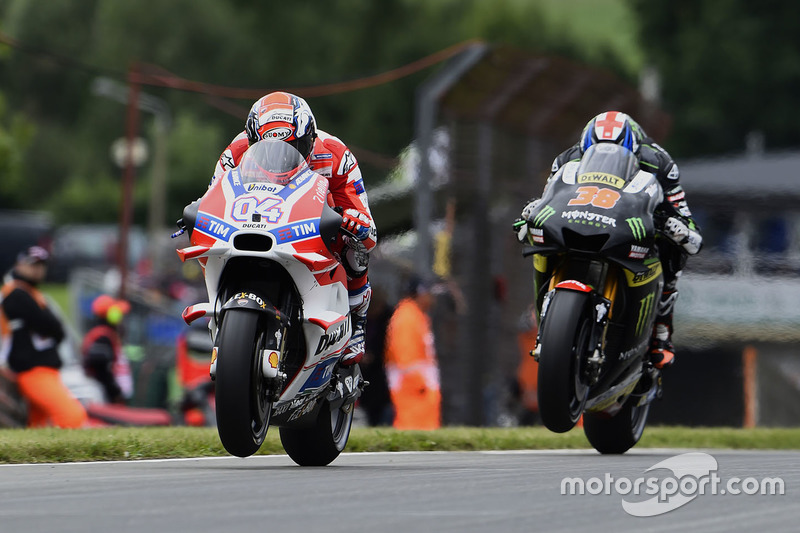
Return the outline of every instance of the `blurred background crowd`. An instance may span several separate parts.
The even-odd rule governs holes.
[[[272,90],[289,90],[307,99],[321,128],[335,132],[358,157],[380,236],[369,271],[374,289],[365,370],[372,384],[361,402],[362,424],[391,424],[394,419],[384,368],[386,324],[416,275],[433,276],[429,313],[441,378],[441,423],[497,426],[537,423],[535,366],[528,354],[535,336],[530,263],[522,258],[509,227],[526,200],[540,193],[554,156],[576,141],[587,119],[608,108],[628,112],[675,157],[707,245],[687,264],[676,314],[678,362],[669,372],[666,398],[651,410],[652,422],[698,425],[797,425],[800,421],[800,279],[800,183],[793,174],[800,165],[800,4],[784,1],[706,0],[407,0],[261,3],[238,0],[104,1],[0,0],[0,271],[7,273],[21,251],[38,244],[51,252],[43,291],[55,304],[69,332],[60,347],[63,381],[82,402],[103,401],[102,391],[85,373],[80,344],[98,318],[91,308],[100,295],[113,295],[128,303],[121,340],[134,387],[121,404],[182,413],[176,423],[210,423],[209,411],[186,419],[188,392],[205,379],[209,346],[207,331],[187,327],[179,316],[185,306],[207,299],[198,263],[181,263],[173,251],[187,242],[168,238],[184,206],[204,193],[220,152],[242,127],[251,101]],[[4,393],[0,395],[0,425],[19,425],[20,415]]]

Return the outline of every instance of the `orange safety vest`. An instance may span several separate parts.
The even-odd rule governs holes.
[[[441,427],[441,399],[439,373],[430,318],[413,299],[407,298],[400,301],[391,318],[387,329],[385,363],[391,398],[395,409],[394,428],[401,429],[431,430]]]
[[[10,294],[14,287],[11,283],[6,283],[0,290],[0,367],[5,366],[7,361],[11,346],[12,334],[11,326],[3,310],[2,304],[2,300]]]
[[[111,370],[115,380],[121,391],[122,395],[125,399],[130,399],[133,394],[133,378],[130,363],[124,353],[122,346],[122,342],[116,329],[104,324],[99,324],[88,331],[84,337],[82,344],[81,353],[85,359],[91,346],[99,339],[103,337],[109,339],[114,353],[114,357]]]

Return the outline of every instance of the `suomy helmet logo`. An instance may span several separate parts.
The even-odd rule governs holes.
[[[292,134],[292,130],[287,127],[276,127],[263,132],[262,139],[266,139],[281,140],[288,138]]]

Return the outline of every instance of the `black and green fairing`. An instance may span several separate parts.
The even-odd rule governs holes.
[[[550,286],[549,281],[558,267],[567,279],[581,276],[579,266],[566,265],[567,261],[599,259],[619,266],[625,274],[625,303],[616,305],[614,322],[633,324],[625,335],[642,340],[654,314],[662,281],[661,268],[655,246],[655,229],[653,214],[663,195],[662,188],[653,174],[640,170],[639,160],[631,151],[612,143],[599,143],[589,147],[579,162],[567,162],[549,181],[542,198],[529,219],[529,240],[535,268],[534,282],[537,299],[537,309],[541,309],[542,299]],[[603,287],[593,287],[602,294]],[[588,279],[577,279],[585,283]]]

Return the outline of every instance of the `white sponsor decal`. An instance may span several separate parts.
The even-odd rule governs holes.
[[[645,258],[650,249],[647,247],[632,245],[628,257],[636,259],[641,259]]]
[[[649,338],[633,348],[625,352],[621,352],[619,358],[620,362],[628,359],[634,355],[640,353],[642,353],[651,340]]]
[[[248,183],[244,189],[248,192],[255,192],[253,191],[261,192],[265,192],[274,193],[280,191],[284,186],[274,184],[252,183]]]
[[[278,121],[290,123],[293,123],[293,115],[292,113],[277,111],[273,111],[261,118],[261,124],[266,124],[270,122]]]
[[[678,180],[679,178],[679,170],[677,164],[673,164],[672,168],[668,174],[668,178],[674,180]]]
[[[235,167],[234,161],[232,157],[232,153],[230,149],[226,149],[221,156],[220,161],[221,165],[224,170],[229,170]]]
[[[585,211],[574,210],[572,211],[563,211],[561,216],[571,222],[574,221],[580,223],[592,223],[599,225],[616,227],[616,219],[596,213]]]
[[[348,149],[343,155],[339,169],[337,174],[344,175],[348,174],[357,164],[355,157]]]
[[[266,139],[282,140],[289,137],[292,133],[291,129],[287,127],[277,127],[266,131],[261,138]]]

